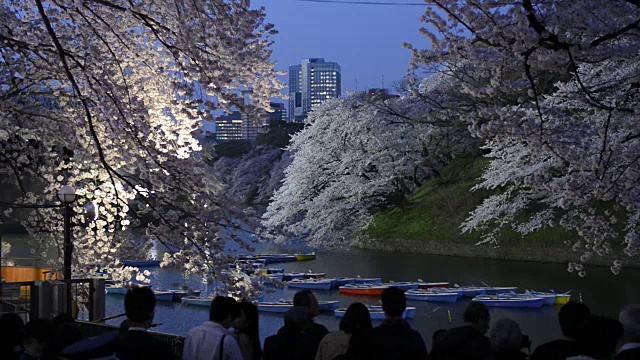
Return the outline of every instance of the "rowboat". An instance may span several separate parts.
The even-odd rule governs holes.
[[[372,320],[385,320],[386,316],[384,312],[381,307],[377,306],[368,306],[370,315]],[[411,319],[415,316],[416,309],[415,307],[407,307],[403,314],[403,319]],[[343,318],[345,314],[348,309],[341,308],[334,310],[334,315],[339,318]]]
[[[282,274],[284,273],[284,269],[282,268],[266,268],[262,270],[268,275],[273,274]]]
[[[274,285],[277,283],[281,283],[283,280],[283,275],[281,274],[270,274],[272,275],[267,275],[267,279],[263,281],[265,285]]]
[[[181,303],[184,305],[197,306],[210,307],[213,297],[204,297],[190,296],[186,296],[181,299]]]
[[[114,295],[123,295],[127,293],[127,291],[131,288],[127,287],[124,287],[120,285],[105,285],[105,289],[107,293],[107,294]]]
[[[563,305],[567,304],[570,300],[571,298],[571,294],[569,293],[565,293],[561,294],[557,294],[554,304],[557,305]]]
[[[339,293],[355,295],[381,296],[382,292],[389,287],[389,285],[379,284],[348,284],[339,287]]]
[[[317,273],[309,272],[304,274],[304,279],[313,279],[324,278],[326,275],[326,273]]]
[[[295,279],[304,279],[305,273],[296,272],[293,272],[289,273],[283,273],[283,281],[289,281]]]
[[[174,293],[171,291],[166,291],[154,290],[153,292],[155,296],[157,302],[173,302]]]
[[[404,291],[412,289],[418,289],[420,283],[416,282],[393,282],[391,283],[386,283],[382,285],[387,285],[390,287],[394,287],[399,288],[399,289]]]
[[[282,254],[275,254],[271,255],[258,255],[258,259],[259,258],[264,260],[266,264],[274,263],[293,262],[297,261],[297,260],[296,256],[292,255]]]
[[[176,302],[180,302],[182,298],[186,297],[187,296],[198,296],[202,293],[201,292],[200,290],[191,291],[181,290],[166,290],[173,293],[173,296],[172,301]]]
[[[531,292],[528,291],[524,293],[526,294],[534,297],[538,297],[543,298],[543,305],[554,305],[558,294],[554,293],[538,292],[533,291]]]
[[[281,302],[277,301],[279,302],[259,302],[257,306],[259,311],[261,312],[280,313],[285,313],[294,306],[293,305],[292,303],[285,302]]]
[[[420,282],[418,285],[420,289],[424,289],[441,288],[446,288],[448,287],[450,283],[448,282]]]
[[[333,279],[295,279],[288,282],[288,287],[293,288],[298,288],[314,290],[330,290],[332,287]]]
[[[472,298],[476,296],[486,294],[486,292],[484,288],[470,286],[466,287],[452,288],[453,289],[457,289],[455,290],[460,291],[462,297]]]
[[[123,262],[124,266],[137,267],[156,267],[160,266],[160,261],[158,260],[124,260]]]
[[[489,307],[499,307],[522,308],[538,308],[542,306],[544,299],[539,297],[533,297],[517,295],[515,296],[491,295],[480,295],[473,298],[472,301],[481,303]]]
[[[348,284],[378,284],[382,283],[382,279],[380,278],[370,278],[354,277],[356,278],[348,277],[339,277],[337,278],[336,279],[336,286],[340,286]]]
[[[449,293],[445,292],[435,292],[427,290],[421,289],[411,289],[406,292],[406,299],[411,300],[439,302],[455,303],[459,297],[458,293],[452,292]]]
[[[294,257],[295,255],[297,261],[301,261],[314,260],[316,259],[316,256],[315,252],[311,252],[313,253],[303,254],[294,254]]]
[[[494,295],[508,293],[514,293],[517,291],[517,287],[494,287],[489,286],[481,288],[485,290],[485,294],[490,295]]]

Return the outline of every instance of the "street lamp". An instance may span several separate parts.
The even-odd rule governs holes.
[[[71,216],[72,210],[70,205],[76,200],[76,193],[74,188],[68,185],[64,185],[58,192],[57,195],[59,199],[64,205],[64,254],[63,273],[64,279],[71,279],[71,266],[73,249],[73,245],[71,241]]]

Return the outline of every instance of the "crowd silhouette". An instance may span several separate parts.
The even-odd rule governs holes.
[[[592,314],[585,304],[570,302],[561,308],[558,315],[559,325],[564,337],[539,345],[531,354],[532,344],[516,322],[510,319],[499,319],[492,321],[489,310],[482,304],[473,302],[464,310],[462,326],[449,329],[439,329],[433,333],[431,352],[427,350],[422,336],[402,318],[407,305],[404,292],[392,286],[382,293],[382,307],[386,318],[379,326],[373,327],[369,310],[365,305],[356,302],[350,305],[339,325],[339,330],[330,333],[325,326],[315,323],[314,319],[318,314],[318,302],[312,292],[306,290],[296,293],[292,308],[284,315],[284,324],[277,333],[266,338],[263,349],[260,344],[258,308],[250,302],[238,302],[231,297],[217,296],[211,303],[209,320],[190,330],[186,336],[182,354],[175,354],[171,346],[154,339],[147,331],[152,325],[156,303],[153,291],[145,286],[127,291],[124,303],[127,318],[118,331],[84,340],[79,328],[71,317],[63,314],[51,320],[36,318],[25,325],[18,315],[9,313],[0,316],[0,359],[15,360],[48,359],[118,359],[122,360],[145,359],[177,359],[178,355],[187,360],[348,360],[356,359],[391,360],[397,359],[466,360],[621,360],[640,359],[640,305],[630,305],[622,309],[617,320]]]

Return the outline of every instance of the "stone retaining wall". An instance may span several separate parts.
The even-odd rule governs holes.
[[[426,240],[372,239],[366,239],[359,242],[356,246],[361,248],[399,252],[466,257],[538,262],[566,263],[579,260],[580,253],[574,252],[568,247],[551,248],[547,247],[507,246],[502,245],[497,247],[488,244],[478,245],[470,243],[461,243]],[[623,267],[640,267],[640,258],[631,259],[623,254],[618,254],[617,258],[623,260]],[[595,257],[588,263],[594,265],[610,266],[614,257]]]

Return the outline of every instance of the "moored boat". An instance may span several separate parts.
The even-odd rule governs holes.
[[[450,288],[459,291],[462,297],[472,298],[476,296],[486,294],[485,290],[486,289],[478,287],[468,286],[466,287]]]
[[[153,292],[155,296],[157,302],[173,302],[173,298],[174,294],[172,291],[164,291],[154,290]]]
[[[190,296],[186,296],[181,299],[181,303],[184,305],[197,306],[210,307],[213,297],[206,297]]]
[[[382,283],[382,279],[380,278],[364,278],[357,276],[359,277],[340,277],[336,278],[336,286],[340,286],[350,284],[378,284]]]
[[[489,307],[499,307],[522,308],[538,308],[542,306],[544,299],[539,297],[534,297],[518,295],[513,296],[491,295],[478,295],[472,299],[472,301],[481,303]]]
[[[385,283],[382,285],[386,285],[390,287],[395,287],[400,289],[401,290],[406,291],[412,289],[418,289],[419,287],[419,283],[417,282],[394,282],[390,283]]]
[[[314,260],[316,259],[316,256],[315,252],[311,252],[313,253],[303,254],[294,254],[294,257],[295,255],[297,261],[301,261]]]
[[[330,290],[332,287],[333,279],[294,279],[288,282],[288,287],[293,288],[297,288],[313,290]]]
[[[527,291],[525,294],[530,296],[543,298],[543,305],[554,305],[558,294],[553,293],[549,293],[532,291],[531,292]]]
[[[124,260],[123,262],[124,266],[136,267],[140,268],[141,267],[159,267],[160,265],[160,261],[158,260]]]
[[[385,314],[381,307],[377,306],[368,306],[370,315],[372,320],[385,320],[386,318]],[[415,316],[416,309],[415,307],[407,307],[403,315],[403,319],[411,319]],[[342,308],[334,310],[334,315],[339,318],[343,318],[347,310],[346,308]]]
[[[418,285],[420,289],[424,289],[441,288],[446,288],[448,287],[450,283],[448,282],[420,282]]]
[[[190,291],[186,290],[166,290],[173,293],[173,297],[172,301],[176,302],[180,302],[183,297],[190,296],[199,296],[202,292],[199,290]]]
[[[406,299],[411,300],[425,301],[436,302],[440,302],[455,303],[459,297],[458,293],[454,292],[435,292],[423,289],[411,289],[406,292]]]
[[[293,262],[297,261],[297,260],[296,256],[292,255],[282,254],[270,254],[268,255],[258,255],[258,258],[264,259],[265,263],[267,264],[276,263]]]
[[[339,308],[339,301],[335,300],[330,300],[332,301],[318,301],[318,310],[321,311],[333,311]],[[277,302],[277,303],[282,304],[288,304],[291,308],[293,305],[293,301],[291,300],[286,300],[282,299]]]
[[[570,300],[571,298],[571,294],[569,293],[564,293],[562,294],[557,294],[557,295],[554,302],[555,305],[563,305],[567,304]]]
[[[484,289],[486,295],[495,295],[509,293],[514,293],[517,291],[517,287],[496,287],[489,286],[481,288]]]
[[[292,272],[288,273],[283,273],[283,281],[289,281],[295,279],[304,279],[305,273],[297,272]]]
[[[326,273],[322,272],[315,273],[313,272],[309,272],[304,274],[304,279],[315,279],[324,278],[326,275]]]
[[[105,289],[107,294],[114,295],[124,295],[131,288],[127,287],[124,287],[120,285],[105,285]]]
[[[348,284],[339,287],[339,293],[354,295],[381,296],[382,292],[389,287],[389,285],[379,284]]]

